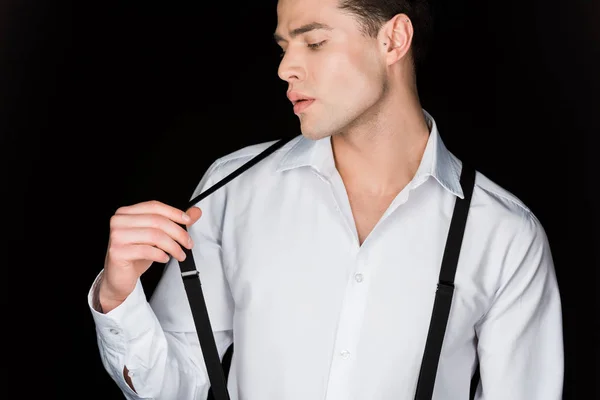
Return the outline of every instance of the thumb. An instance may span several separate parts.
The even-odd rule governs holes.
[[[196,222],[201,216],[202,214],[201,208],[195,206],[194,207],[190,207],[187,211],[186,209],[186,214],[191,218],[191,222],[190,222],[186,225],[189,226]]]

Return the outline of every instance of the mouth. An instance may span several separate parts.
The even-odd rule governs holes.
[[[315,100],[316,99],[300,99],[294,103],[293,108],[295,114],[299,114],[306,110]]]

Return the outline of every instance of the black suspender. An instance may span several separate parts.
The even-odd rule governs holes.
[[[454,289],[454,281],[471,199],[475,178],[475,171],[463,163],[463,168],[461,174],[460,183],[463,190],[464,199],[456,198],[455,204],[442,261],[439,278],[429,329],[416,390],[415,400],[428,400],[432,398],[439,359],[451,306]]]
[[[460,180],[464,195],[464,199],[457,198],[454,209],[442,262],[430,325],[416,391],[415,400],[428,400],[432,397],[439,359],[450,310],[454,288],[454,280],[475,179],[475,170],[464,164]],[[202,290],[200,277],[190,250],[183,248],[186,254],[186,259],[179,263],[184,284],[207,370],[210,383],[209,399],[220,400],[230,400],[227,388],[227,377],[219,357]],[[186,209],[193,206],[287,143],[290,140],[279,140],[236,170],[187,203]],[[472,381],[471,398],[476,387],[477,375]]]

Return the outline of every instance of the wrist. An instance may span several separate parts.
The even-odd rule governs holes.
[[[97,311],[105,314],[117,307],[125,301],[126,297],[115,296],[113,292],[107,286],[106,282],[101,277],[94,293],[94,301],[93,306]]]

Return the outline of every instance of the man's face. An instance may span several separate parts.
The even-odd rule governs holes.
[[[376,104],[384,94],[387,80],[386,69],[383,54],[383,45],[374,38],[369,38],[362,34],[356,17],[346,14],[337,8],[337,0],[279,0],[277,9],[278,23],[275,33],[276,40],[285,52],[278,70],[279,77],[288,83],[288,95],[296,93],[315,99],[311,102],[301,102],[296,107],[305,108],[294,112],[299,116],[303,135],[311,139],[319,139],[344,131],[348,128],[366,123],[372,115],[376,113]],[[325,26],[315,29],[294,35],[293,31],[315,23]]]

